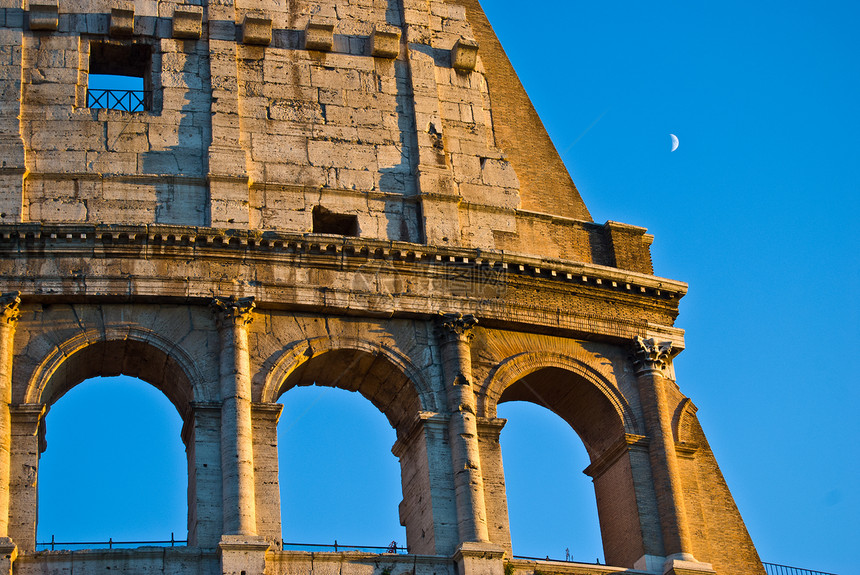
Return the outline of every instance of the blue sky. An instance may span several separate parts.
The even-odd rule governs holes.
[[[513,0],[485,0],[486,11],[596,221],[614,220],[646,227],[656,236],[652,251],[656,274],[690,283],[677,325],[687,331],[687,349],[676,360],[677,383],[699,408],[698,415],[763,560],[849,575],[857,573],[855,537],[860,531],[860,448],[852,433],[860,398],[857,357],[860,289],[860,199],[860,63],[860,4],[849,2],[591,2],[545,0],[529,11]],[[170,531],[185,534],[185,466],[176,411],[146,384],[81,385],[57,403],[48,418],[49,449],[42,458],[40,538],[169,538]],[[394,436],[383,416],[361,397],[337,390],[301,389],[285,394],[280,436],[282,458],[306,461],[290,479],[306,496],[284,498],[286,539],[380,545],[405,538],[396,518],[400,472],[390,449]],[[602,558],[581,443],[555,417],[535,407],[512,404],[500,406],[500,415],[511,420],[503,435],[515,553],[563,558],[565,547],[584,562]],[[131,422],[117,409],[115,430],[126,424],[137,430],[138,438],[74,435],[112,412],[82,413],[89,394],[138,404],[142,418]],[[92,497],[106,501],[104,517],[90,504],[77,511],[65,507],[81,474],[60,459],[63,452],[93,457],[103,484]],[[101,458],[104,448],[130,460],[131,471],[111,482]],[[119,507],[124,499],[142,499],[146,488],[165,504],[148,503],[136,511]],[[534,500],[536,468],[546,501]],[[333,427],[331,413],[357,418]],[[110,394],[130,387],[136,395],[130,400]],[[129,494],[110,495],[108,485],[130,488]],[[670,132],[680,138],[680,149],[670,153]],[[145,443],[162,446],[148,454]]]

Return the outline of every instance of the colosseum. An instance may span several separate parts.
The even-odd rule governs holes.
[[[683,331],[674,325],[686,284],[654,275],[650,255],[651,235],[632,224],[593,221],[477,0],[140,0],[130,4],[105,0],[1,0],[0,5],[0,294],[0,545],[3,574],[80,575],[159,573],[174,575],[588,575],[618,573],[753,575],[765,572],[696,417],[696,408],[674,379],[673,358],[684,349]],[[68,390],[90,377],[118,374],[140,378],[165,394],[182,418],[188,473],[187,546],[37,551],[38,479],[46,410]],[[313,383],[356,391],[372,403],[395,429],[403,492],[398,514],[407,534],[409,554],[282,550],[276,429],[283,393]],[[588,452],[607,566],[512,558],[497,404],[507,401],[539,402],[569,423]],[[95,87],[90,76],[134,78],[139,88]]]

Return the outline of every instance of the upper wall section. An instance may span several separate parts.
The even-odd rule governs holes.
[[[591,217],[563,162],[491,26],[478,0],[446,0],[450,3],[458,3],[466,7],[468,20],[479,42],[492,105],[496,143],[507,155],[519,178],[521,199],[523,209],[591,222]]]
[[[31,0],[30,4],[0,0],[0,222],[154,224],[332,234],[445,246],[509,251],[652,273],[649,252],[650,238],[641,227],[594,224],[476,0],[328,0],[181,2],[132,2]]]

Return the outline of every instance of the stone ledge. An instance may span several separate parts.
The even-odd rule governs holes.
[[[98,243],[116,249],[117,256],[147,248],[198,251],[201,247],[242,252],[245,258],[252,253],[314,256],[325,259],[357,258],[416,264],[454,266],[466,269],[496,270],[507,275],[531,277],[564,284],[574,284],[650,298],[678,300],[685,295],[688,286],[683,282],[587,263],[541,258],[512,252],[436,246],[320,234],[295,234],[174,226],[141,226],[64,224],[50,225],[34,223],[24,224],[0,225],[0,251],[6,243],[23,244],[15,252],[23,254],[29,251],[26,244],[31,241],[42,245],[55,241],[57,250],[65,251]]]

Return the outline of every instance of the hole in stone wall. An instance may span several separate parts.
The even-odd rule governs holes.
[[[357,216],[348,214],[341,214],[333,212],[321,206],[315,206],[312,211],[313,221],[313,233],[334,234],[355,237],[357,237],[359,232]]]
[[[87,547],[106,547],[110,537],[115,541],[162,541],[171,539],[172,532],[177,540],[185,540],[187,531],[187,465],[184,445],[180,437],[182,421],[173,404],[156,388],[136,378],[121,376],[108,378],[91,378],[73,388],[52,405],[45,419],[47,447],[39,462],[39,504],[37,534],[37,543],[50,543],[52,535],[59,542],[105,542]],[[38,545],[39,550],[50,549],[50,545]],[[60,548],[79,549],[74,545],[64,545]]]
[[[278,423],[278,450],[282,524],[282,536],[287,543],[311,543],[332,544],[336,539],[339,545],[362,545],[386,547],[394,540],[399,547],[406,544],[405,530],[399,523],[398,506],[402,498],[400,465],[390,450],[397,436],[383,414],[367,400],[357,393],[329,387],[293,387],[280,397],[284,410]]]
[[[604,561],[602,542],[593,483],[582,471],[589,465],[590,460],[581,440],[565,421],[547,409],[524,401],[504,402],[498,406],[498,416],[508,420],[500,435],[513,551],[515,555],[564,560],[566,549],[570,552],[572,561],[591,563]]]
[[[90,45],[90,54],[87,91],[87,106],[91,108],[104,108],[135,112],[152,110],[152,88],[151,84],[152,54],[151,47],[145,44],[92,41]]]

